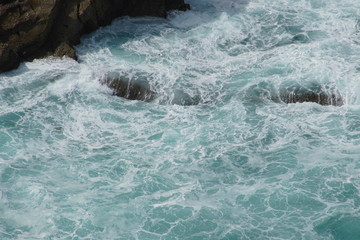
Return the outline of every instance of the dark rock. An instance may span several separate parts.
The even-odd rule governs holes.
[[[291,84],[287,83],[284,84],[278,88],[273,85],[266,82],[261,82],[257,84],[250,87],[246,93],[244,97],[245,101],[250,101],[262,102],[267,99],[269,99],[277,103],[285,103],[289,104],[294,103],[300,103],[311,102],[326,106],[327,105],[337,106],[341,106],[345,103],[343,98],[340,93],[336,88],[325,85],[315,83],[302,85],[298,83]]]
[[[281,95],[280,97],[283,102],[288,103],[295,103],[312,102],[317,103],[321,105],[328,105],[341,106],[345,103],[343,103],[343,99],[339,96],[333,93],[328,94],[326,93],[319,93],[309,92],[307,93],[290,93],[286,95]]]
[[[181,0],[166,0],[165,3],[165,10],[167,11],[174,10],[178,10],[183,11],[190,10],[190,5],[183,2],[185,1]]]
[[[113,95],[124,98],[130,100],[137,100],[147,102],[151,102],[157,98],[157,103],[164,105],[175,105],[188,106],[199,105],[201,101],[201,96],[198,94],[189,94],[182,90],[175,90],[170,94],[166,94],[160,97],[160,93],[157,93],[151,90],[147,77],[138,73],[130,78],[126,76],[111,72],[104,76],[100,81],[111,89]]]
[[[59,57],[67,56],[76,60],[77,58],[76,53],[74,48],[66,42],[62,42],[55,50],[52,56]]]
[[[326,105],[341,106],[344,104],[344,100],[338,92],[331,90],[322,89],[321,86],[314,86],[311,88],[300,87],[298,86],[293,88],[284,90],[281,91],[279,97],[282,102],[288,103],[296,103],[311,102],[316,103],[322,105]]]
[[[59,9],[59,0],[51,0],[43,2],[32,0],[25,0],[21,1],[8,1],[0,7],[0,43],[5,43],[21,58],[25,59],[30,55],[37,51],[43,51],[42,47],[48,38],[50,31]]]
[[[7,71],[18,67],[19,65],[20,58],[19,57],[7,44],[0,44],[0,72],[5,71]]]
[[[101,81],[102,83],[107,85],[109,88],[113,90],[113,95],[131,100],[138,100],[142,101],[147,102],[151,101],[154,97],[155,93],[149,89],[151,88],[145,83],[138,82],[137,79],[127,79],[126,77],[120,76],[105,76]]]
[[[185,4],[183,0],[159,0],[155,1],[141,0],[126,0],[128,1],[124,1],[124,4],[122,10],[122,15],[137,16],[145,16],[166,17],[166,15],[167,11],[174,10],[180,10],[184,11],[190,9],[190,8],[189,4]]]
[[[124,4],[122,11],[124,15],[135,16],[143,16],[147,15],[148,16],[156,16],[165,17],[166,15],[164,0],[160,1],[149,1],[135,0],[131,0],[129,1],[125,1]]]
[[[175,9],[185,10],[190,7],[181,0],[155,0],[151,1],[147,0],[49,0],[45,1],[33,0],[0,0],[0,45],[4,46],[0,56],[0,72],[15,68],[17,64],[8,64],[9,57],[15,60],[17,55],[22,60],[30,60],[41,57],[52,55],[60,56],[65,55],[76,59],[76,55],[71,46],[80,43],[80,36],[85,33],[88,33],[102,26],[109,24],[114,18],[125,15],[134,16],[148,16],[165,17],[167,11]]]

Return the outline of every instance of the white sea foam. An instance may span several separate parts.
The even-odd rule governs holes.
[[[23,64],[19,69],[0,76],[0,202],[0,238],[8,239],[79,238],[110,239],[118,237],[125,239],[273,239],[318,239],[350,237],[340,215],[349,216],[355,221],[359,219],[360,164],[359,64],[360,48],[358,40],[359,3],[352,1],[259,1],[190,0],[193,10],[186,12],[172,12],[167,20],[155,18],[119,18],[112,24],[84,37],[77,49],[80,61],[50,58]],[[287,104],[274,100],[274,96],[292,85],[336,91],[344,98],[344,106],[324,106],[314,103],[299,103]],[[131,101],[111,95],[112,91],[99,81],[108,74],[125,77],[134,81],[146,81],[156,94],[152,102]]]

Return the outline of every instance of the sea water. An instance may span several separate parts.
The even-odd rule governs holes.
[[[76,47],[80,60],[49,58],[21,64],[19,69],[0,75],[0,239],[291,239],[360,239],[360,1],[348,0],[189,0],[193,10],[185,12],[171,12],[167,19],[126,17],[115,20],[112,24],[82,38],[82,43]],[[293,86],[316,87],[338,92],[345,103],[341,106],[324,106],[310,102],[287,104],[272,97]],[[133,101],[115,96],[100,80],[108,74],[115,74],[146,83],[156,95],[151,102]]]

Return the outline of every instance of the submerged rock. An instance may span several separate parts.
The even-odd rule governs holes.
[[[332,87],[327,86],[314,83],[313,84],[301,85],[297,83],[288,85],[290,83],[287,83],[279,87],[275,87],[275,86],[266,82],[261,82],[257,84],[252,86],[248,89],[244,99],[248,101],[259,101],[270,100],[277,103],[285,103],[289,104],[294,103],[300,103],[311,102],[326,106],[326,105],[339,106],[344,105],[344,100],[339,91]]]
[[[103,77],[100,82],[108,87],[112,90],[112,94],[116,96],[124,98],[130,100],[137,100],[147,102],[155,102],[162,105],[175,105],[188,106],[199,105],[201,101],[201,96],[198,94],[191,94],[183,90],[179,89],[171,89],[169,93],[169,91],[161,91],[161,89],[153,90],[151,89],[148,76],[145,74],[138,73],[130,77],[125,74],[123,75],[116,73],[110,72]]]
[[[120,76],[105,76],[101,81],[102,83],[107,85],[109,88],[113,90],[113,95],[131,100],[138,100],[142,101],[147,102],[151,101],[154,97],[155,96],[155,92],[151,91],[149,86],[145,83],[142,83],[136,79],[127,79],[126,77]]]
[[[293,35],[292,42],[295,42],[306,43],[310,41],[310,38],[306,35],[308,34],[302,33],[298,33],[300,34],[296,34],[294,37]]]
[[[175,105],[186,106],[195,106],[201,104],[201,95],[198,93],[193,94],[189,94],[187,91],[178,89],[180,90],[176,90],[171,94],[171,99],[164,99],[165,104]]]
[[[321,86],[315,85],[310,88],[300,87],[299,86],[288,89],[282,90],[278,98],[283,102],[288,103],[296,103],[311,102],[316,103],[322,105],[326,105],[341,106],[345,103],[342,97],[337,91],[331,90],[322,89]]]
[[[321,105],[325,105],[342,106],[344,103],[342,97],[334,93],[329,93],[331,94],[325,93],[316,93],[312,92],[302,93],[291,93],[293,92],[286,94],[282,94],[280,97],[281,100],[286,103],[295,103],[312,102],[317,103]]]

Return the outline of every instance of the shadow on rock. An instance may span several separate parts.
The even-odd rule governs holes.
[[[127,99],[132,100],[137,100],[147,102],[149,102],[155,98],[155,92],[151,91],[149,84],[145,82],[138,78],[130,78],[116,74],[107,74],[101,79],[101,83],[107,85],[113,91],[113,95]]]

